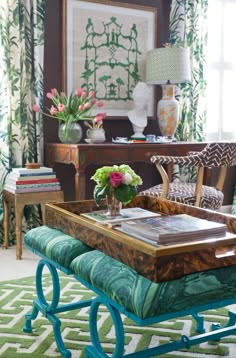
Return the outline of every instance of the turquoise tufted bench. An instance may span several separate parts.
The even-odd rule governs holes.
[[[97,315],[100,304],[106,305],[113,319],[116,335],[116,347],[112,358],[131,357],[143,358],[155,356],[211,340],[215,340],[227,335],[236,333],[236,316],[233,312],[229,312],[229,322],[224,328],[212,324],[212,331],[205,334],[204,321],[199,312],[228,305],[236,302],[236,265],[187,275],[175,280],[159,283],[154,283],[140,275],[131,268],[99,251],[93,249],[74,238],[65,234],[58,230],[44,226],[30,230],[24,237],[25,246],[42,258],[38,265],[36,273],[36,283],[37,299],[33,302],[33,311],[25,316],[24,332],[32,332],[31,321],[35,319],[39,311],[52,323],[57,346],[63,357],[71,357],[71,353],[64,345],[60,331],[60,320],[56,317],[57,313],[90,306],[90,333],[92,346],[86,347],[85,357],[90,358],[109,357],[103,350],[99,341],[97,329]],[[181,340],[161,345],[139,352],[124,355],[124,331],[120,313],[124,314],[141,326],[147,325],[190,314],[196,319],[198,335],[193,337],[182,336]],[[75,279],[79,281],[97,294],[96,298],[60,306],[60,284],[57,269],[69,275],[74,275]],[[53,297],[50,305],[45,299],[42,288],[42,271],[45,264],[52,275],[53,289]]]

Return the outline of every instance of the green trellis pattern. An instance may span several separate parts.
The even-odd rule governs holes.
[[[191,83],[181,84],[180,109],[180,121],[176,132],[176,136],[179,140],[186,141],[196,140],[201,141],[205,140],[206,108],[206,81],[205,77],[206,63],[207,37],[207,18],[208,0],[172,0],[170,18],[170,33],[169,42],[173,45],[188,47],[190,51],[190,56],[192,76]],[[177,166],[174,171],[174,176],[177,180],[186,181],[195,181],[195,173],[189,173],[183,168],[179,169]]]
[[[126,101],[132,99],[132,92],[136,84],[141,78],[139,73],[138,58],[141,54],[138,43],[139,35],[136,24],[130,25],[130,33],[123,33],[122,24],[117,21],[116,17],[111,17],[109,22],[105,23],[100,20],[102,31],[97,33],[94,29],[94,24],[92,19],[88,18],[86,29],[86,35],[84,44],[80,50],[85,51],[84,70],[80,77],[84,80],[82,87],[87,88],[87,91],[94,90],[97,99],[109,101],[111,100],[118,101]],[[117,56],[121,51],[123,55],[122,59]],[[106,58],[103,57],[104,52],[110,55]],[[98,83],[102,84],[99,91]],[[110,75],[106,74],[109,69]]]
[[[37,162],[41,160],[42,136],[42,120],[36,113],[32,112],[32,105],[36,102],[41,104],[43,96],[43,63],[44,41],[44,16],[45,0],[1,0],[0,7],[0,194],[2,190],[7,173],[14,167],[19,166],[24,166],[26,162]],[[0,243],[2,240],[3,233],[2,222],[2,197],[0,197]],[[40,221],[39,213],[36,209],[30,219]],[[14,221],[14,214],[11,214],[11,221]]]

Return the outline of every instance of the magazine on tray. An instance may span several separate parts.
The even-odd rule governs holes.
[[[124,221],[129,220],[137,220],[143,218],[148,218],[162,216],[158,213],[157,213],[144,209],[137,207],[131,207],[133,208],[129,208],[121,209],[121,215],[113,217],[107,215],[107,211],[105,210],[100,210],[91,212],[81,213],[80,215],[88,218],[92,220],[106,224],[118,224]]]
[[[205,239],[225,237],[227,228],[226,224],[218,223],[195,217],[185,214],[180,214],[178,215],[170,215],[158,217],[140,219],[135,221],[129,220],[122,222],[120,227],[114,228],[120,231],[138,238],[153,244],[160,245],[188,242]]]

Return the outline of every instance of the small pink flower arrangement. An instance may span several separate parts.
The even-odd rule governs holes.
[[[35,112],[40,112],[48,116],[59,119],[61,121],[67,123],[71,123],[75,122],[79,120],[86,120],[86,125],[97,128],[101,127],[103,119],[106,117],[106,113],[98,113],[95,117],[91,117],[91,110],[95,108],[95,104],[99,108],[103,107],[104,103],[96,100],[94,91],[87,92],[82,88],[78,89],[73,92],[68,96],[63,92],[58,92],[56,88],[52,88],[50,92],[47,93],[47,97],[52,101],[51,107],[48,109],[50,114],[45,113],[41,111],[39,106],[35,104],[32,108]],[[88,120],[90,120],[92,124],[89,124]]]
[[[137,186],[142,184],[142,178],[136,174],[130,166],[123,164],[119,166],[115,165],[111,167],[107,166],[97,169],[95,173],[91,178],[93,180],[97,183],[94,190],[94,198],[97,204],[99,204],[102,197],[104,197],[110,193],[111,189],[114,190],[114,195],[116,199],[125,204],[127,204],[136,196],[137,192]]]
[[[85,121],[84,124],[90,128],[102,128],[103,123],[103,119],[106,117],[106,113],[99,113],[93,118],[89,120],[91,121]]]

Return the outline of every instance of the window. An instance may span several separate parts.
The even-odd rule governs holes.
[[[236,0],[209,0],[208,27],[208,56],[207,60],[208,64],[207,73],[208,88],[207,93],[207,140],[229,140],[236,139],[236,97],[235,93],[236,79],[236,42],[235,37],[236,15]]]

